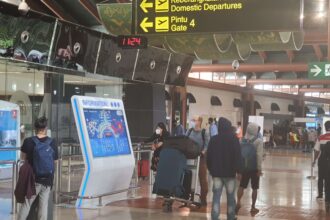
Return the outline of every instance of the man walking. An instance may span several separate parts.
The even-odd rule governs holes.
[[[181,136],[185,135],[184,127],[179,123],[178,122],[177,118],[176,120],[175,118],[172,122],[172,136]]]
[[[216,123],[213,118],[209,118],[208,120],[209,124],[209,129],[210,137],[216,136],[218,133],[218,128],[216,124]]]
[[[325,190],[325,195],[326,205],[327,211],[329,211],[330,201],[330,177],[329,179],[330,173],[330,121],[326,121],[325,124],[326,134],[320,135],[314,147],[315,153],[313,164],[313,166],[315,165],[317,158],[318,160],[318,191],[319,191],[317,199],[322,199],[323,197],[323,193]],[[324,188],[324,184],[325,182],[325,186]]]
[[[237,194],[237,205],[236,212],[238,212],[241,206],[241,199],[244,193],[244,191],[247,187],[251,179],[252,193],[252,200],[251,213],[258,213],[259,211],[255,206],[257,198],[257,195],[259,187],[260,177],[262,174],[262,169],[263,147],[263,140],[258,137],[258,125],[254,123],[249,123],[247,129],[245,137],[242,141],[241,145],[242,157],[243,158],[242,177],[239,188]]]
[[[212,209],[211,214],[212,220],[218,220],[220,213],[220,204],[223,187],[225,187],[227,195],[227,220],[235,220],[235,211],[236,205],[235,198],[236,182],[236,178],[240,179],[241,151],[239,142],[237,137],[232,128],[231,122],[224,118],[220,118],[219,121],[218,135],[211,138],[208,149],[207,154],[207,166],[210,173],[213,179],[213,198]]]
[[[30,209],[37,196],[39,196],[38,213],[38,220],[47,220],[48,201],[51,189],[53,183],[55,166],[54,162],[58,159],[58,152],[57,147],[55,141],[47,136],[47,120],[44,116],[35,121],[34,127],[35,125],[36,136],[31,137],[26,139],[25,140],[21,148],[21,159],[30,163],[33,168],[35,179],[36,195],[31,197],[30,199],[25,198],[25,201],[22,205],[19,211],[18,216],[18,220],[26,220],[28,215],[29,215]]]
[[[205,132],[205,129],[202,129],[202,124],[203,120],[202,117],[196,116],[192,119],[191,124],[191,129],[187,131],[187,136],[192,140],[199,144],[200,147],[202,151],[201,152],[200,162],[199,173],[199,178],[201,189],[201,205],[205,207],[207,203],[208,183],[207,176],[206,155],[208,143],[209,143],[209,136],[207,132]]]

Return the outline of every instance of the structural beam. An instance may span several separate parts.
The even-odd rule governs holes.
[[[302,63],[282,64],[278,64],[275,63],[271,64],[240,64],[239,68],[236,70],[233,69],[231,64],[219,64],[209,65],[205,64],[201,65],[193,65],[191,71],[192,72],[246,72],[253,72],[257,73],[270,72],[307,72],[308,70],[308,64],[306,63]]]
[[[265,63],[268,57],[267,58],[267,53],[265,51],[262,51],[258,52],[258,53],[260,57],[263,61]]]
[[[330,93],[330,88],[301,88],[300,87],[299,92],[306,93],[320,92],[321,93]]]
[[[287,55],[290,63],[292,63],[293,59],[294,61],[295,56],[294,52],[291,50],[286,50]]]
[[[327,32],[306,32],[304,38],[304,44],[307,45],[312,45],[316,44],[323,45],[327,45],[328,43],[328,36]]]
[[[187,84],[187,85],[200,87],[217,90],[228,91],[240,93],[249,93],[255,95],[264,96],[272,98],[278,98],[294,100],[299,100],[301,97],[297,95],[278,92],[261,90],[253,89],[253,87],[247,88],[249,87],[243,87],[215,82],[204,80],[195,79],[189,78]],[[321,98],[315,97],[308,97],[304,96],[303,99],[305,101],[320,103],[326,103],[330,104],[330,99]]]
[[[322,51],[319,45],[317,44],[313,44],[312,47],[313,45],[314,52],[319,61],[323,60],[324,56]]]
[[[256,85],[260,84],[275,85],[326,85],[330,84],[330,80],[318,80],[300,79],[260,79],[251,79],[246,82],[249,84]]]

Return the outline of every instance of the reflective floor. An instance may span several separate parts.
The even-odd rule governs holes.
[[[264,161],[264,174],[261,180],[261,185],[258,197],[257,206],[261,211],[253,217],[249,212],[251,203],[250,190],[246,190],[243,200],[242,208],[239,213],[238,219],[263,219],[267,220],[274,219],[288,219],[292,220],[311,219],[330,219],[326,214],[324,208],[324,201],[317,201],[317,180],[310,180],[306,177],[311,175],[311,159],[310,155],[296,151],[284,150],[273,150],[272,152],[268,152]],[[55,207],[54,212],[54,220],[60,220],[75,219],[98,220],[108,219],[115,220],[126,220],[155,219],[159,220],[184,219],[209,219],[210,207],[210,203],[207,209],[197,209],[179,208],[179,204],[175,204],[172,214],[162,213],[161,207],[162,201],[149,194],[148,181],[140,183],[144,186],[138,192],[139,198],[112,203],[101,209],[93,210],[79,210],[68,208]],[[0,188],[0,220],[9,220],[16,219],[10,213],[10,204],[11,202],[8,189],[10,185],[1,183]],[[225,196],[222,199],[223,203],[221,208],[222,212],[221,219],[226,219],[225,212],[226,211]],[[211,201],[212,193],[209,193],[209,201]]]

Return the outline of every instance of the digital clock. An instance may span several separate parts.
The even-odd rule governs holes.
[[[148,45],[148,41],[147,37],[141,36],[118,36],[117,41],[119,47],[123,49],[146,49]]]

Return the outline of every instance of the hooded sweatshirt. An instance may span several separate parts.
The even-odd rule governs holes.
[[[212,177],[229,178],[234,178],[238,172],[240,174],[241,154],[241,150],[238,138],[237,138],[235,133],[233,131],[231,122],[225,118],[220,118],[218,128],[218,135],[212,137],[209,143],[207,154],[207,163],[208,169]]]
[[[249,123],[246,132],[245,139],[250,140],[255,140],[253,144],[255,146],[257,154],[257,168],[260,172],[262,169],[263,149],[263,140],[260,138],[258,138],[258,125],[254,123]]]

